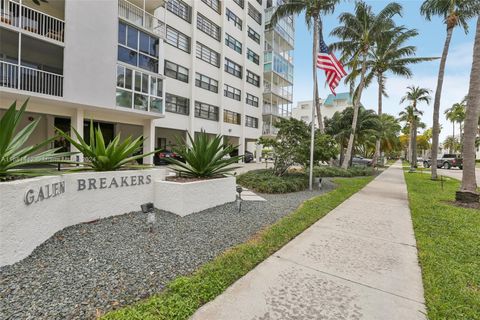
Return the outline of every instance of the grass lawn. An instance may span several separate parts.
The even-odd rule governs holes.
[[[296,236],[325,215],[345,200],[365,186],[374,177],[363,177],[359,178],[339,179],[334,180],[338,185],[337,189],[307,201],[292,213],[284,217],[255,236],[249,241],[234,247],[217,257],[212,261],[204,265],[191,275],[178,278],[171,282],[163,292],[137,304],[106,314],[102,319],[136,319],[140,320],[159,319],[187,319],[201,306],[222,293],[225,289],[283,246]]]
[[[445,202],[454,200],[455,192],[459,187],[459,181],[447,178],[442,189],[439,181],[430,181],[430,174],[412,173],[405,172],[416,239],[422,271],[429,320],[446,319],[480,319],[480,211],[473,209],[466,209],[453,206]]]

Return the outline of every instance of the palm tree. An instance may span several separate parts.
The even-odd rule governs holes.
[[[480,2],[477,0],[425,0],[420,8],[421,14],[425,16],[427,20],[431,20],[432,16],[441,16],[444,20],[447,33],[441,58],[434,101],[433,122],[433,131],[431,155],[432,163],[436,163],[439,141],[439,135],[440,131],[439,124],[439,117],[440,105],[445,67],[451,39],[454,28],[458,26],[464,29],[465,33],[469,32],[467,21],[472,18],[480,14]],[[434,165],[431,172],[431,179],[437,180],[437,167]]]
[[[417,109],[418,103],[423,102],[429,104],[431,100],[430,93],[431,92],[429,89],[412,86],[409,86],[406,95],[401,98],[400,103],[407,101],[411,104],[411,110],[408,111],[412,113],[408,116],[416,116],[416,112],[421,116],[423,113]],[[410,162],[411,170],[412,172],[417,167],[417,163],[416,140],[417,132],[416,121],[410,122],[411,128],[410,132],[411,146],[411,158]]]
[[[358,111],[363,90],[365,88],[366,82],[368,55],[371,49],[376,43],[381,42],[382,38],[391,35],[386,31],[391,31],[394,27],[394,23],[392,17],[401,13],[402,7],[396,3],[390,3],[377,14],[373,14],[372,7],[361,1],[357,1],[355,5],[354,13],[342,13],[339,17],[339,21],[342,25],[335,28],[330,34],[337,37],[341,40],[332,44],[332,48],[342,51],[342,56],[340,59],[347,67],[353,71],[349,78],[345,80],[352,82],[355,77],[360,76],[359,84],[354,93],[354,113],[351,126],[351,130],[345,158],[342,164],[343,169],[349,167],[354,147],[354,142],[358,118]]]
[[[275,26],[281,18],[288,16],[300,14],[301,12],[305,11],[305,22],[309,29],[313,28],[312,62],[313,86],[313,100],[315,104],[315,108],[320,132],[324,133],[324,127],[319,102],[317,79],[317,69],[316,65],[317,58],[317,54],[319,50],[319,37],[321,22],[321,16],[327,14],[333,13],[335,6],[340,0],[309,0],[305,1],[291,0],[284,0],[282,4],[277,7],[270,20],[271,25]]]
[[[452,136],[448,136],[444,141],[443,144],[443,148],[450,150],[447,152],[452,153],[456,153],[460,148],[460,144],[457,138],[456,138]]]
[[[383,96],[388,96],[385,89],[386,73],[390,72],[395,75],[409,78],[413,75],[408,65],[427,61],[431,61],[438,58],[428,57],[414,57],[416,50],[416,46],[405,45],[405,42],[418,35],[418,31],[414,29],[407,29],[403,26],[391,29],[391,35],[384,37],[374,46],[369,54],[367,64],[371,71],[366,80],[367,83],[376,78],[378,85],[378,114],[381,115],[383,111]],[[376,164],[378,158],[381,152],[381,141],[377,138],[373,163]]]
[[[463,142],[463,123],[465,119],[466,111],[465,104],[465,100],[460,103],[456,103],[452,105],[452,107],[447,109],[444,113],[446,117],[446,119],[452,122],[453,128],[453,137],[455,137],[455,123],[459,123],[460,141],[461,145]]]
[[[477,21],[473,58],[470,80],[469,92],[467,102],[465,122],[465,128],[463,148],[463,167],[462,182],[460,190],[456,194],[456,201],[470,202],[479,201],[479,195],[477,192],[475,164],[475,144],[476,138],[480,124],[480,16]]]
[[[380,124],[378,137],[377,141],[380,141],[381,149],[390,152],[397,150],[399,150],[400,145],[399,134],[401,130],[401,126],[398,120],[393,116],[389,114],[381,114],[379,117]]]

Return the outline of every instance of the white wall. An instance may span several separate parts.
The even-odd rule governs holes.
[[[65,18],[66,22],[65,29],[64,72],[64,99],[88,105],[111,107],[115,106],[116,71],[118,32],[118,2],[114,0],[90,1],[65,0]]]
[[[164,180],[166,173],[165,169],[151,169],[145,170],[106,172],[89,172],[36,178],[0,183],[0,266],[13,263],[26,257],[39,245],[50,237],[56,232],[66,227],[80,223],[139,210],[141,204],[154,201],[154,182],[160,180]],[[130,186],[116,187],[112,182],[113,177],[120,186],[122,176]],[[89,189],[88,179],[96,178],[96,188]],[[86,181],[86,190],[78,190],[81,179]],[[34,202],[39,199],[40,187],[44,194],[44,199]],[[60,183],[64,183],[64,192],[59,192]],[[29,205],[25,203],[25,198],[35,201]],[[102,188],[100,179],[104,179],[105,183]],[[144,184],[139,184],[140,176]],[[55,188],[58,192],[52,192]],[[46,185],[49,189],[48,193]]]

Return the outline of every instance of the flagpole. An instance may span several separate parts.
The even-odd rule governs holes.
[[[310,153],[310,157],[309,180],[309,190],[312,191],[313,189],[313,176],[314,154],[315,127],[315,112],[317,101],[317,92],[318,88],[317,81],[317,66],[318,44],[319,26],[317,21],[315,21],[314,26],[314,31],[313,66],[313,78],[314,85],[313,96],[311,124],[311,132]]]

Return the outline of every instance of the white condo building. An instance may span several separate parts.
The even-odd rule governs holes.
[[[320,99],[320,103],[321,113],[323,118],[332,118],[335,112],[341,112],[347,108],[353,106],[351,97],[347,91],[343,93],[338,93],[337,95],[329,94],[325,100]],[[311,123],[313,102],[311,99],[307,101],[301,101],[297,102],[297,106],[292,110],[292,117],[296,119],[301,120],[307,123]],[[318,127],[318,121],[315,115],[315,126]]]
[[[28,142],[34,144],[54,135],[55,126],[68,131],[71,126],[88,138],[90,120],[101,127],[108,140],[121,131],[123,137],[144,135],[148,138],[144,146],[145,153],[156,148],[169,148],[181,137],[203,130],[208,133],[225,135],[231,143],[239,145],[239,155],[247,148],[253,151],[257,139],[261,134],[262,119],[264,12],[262,0],[167,0],[109,0],[95,1],[57,0],[37,5],[31,0],[0,0],[0,116],[15,99],[21,102],[30,98],[24,125],[40,116],[41,120],[35,134]],[[146,164],[153,162],[151,157],[145,159]]]
[[[294,69],[293,60],[294,38],[294,20],[293,16],[288,16],[279,20],[275,26],[270,25],[270,18],[275,11],[277,6],[281,4],[284,0],[267,0],[265,15],[265,47],[264,70],[264,84],[265,90],[263,96],[263,135],[268,136],[275,136],[278,131],[275,127],[275,122],[280,118],[285,118],[291,116],[293,97],[293,75]]]

